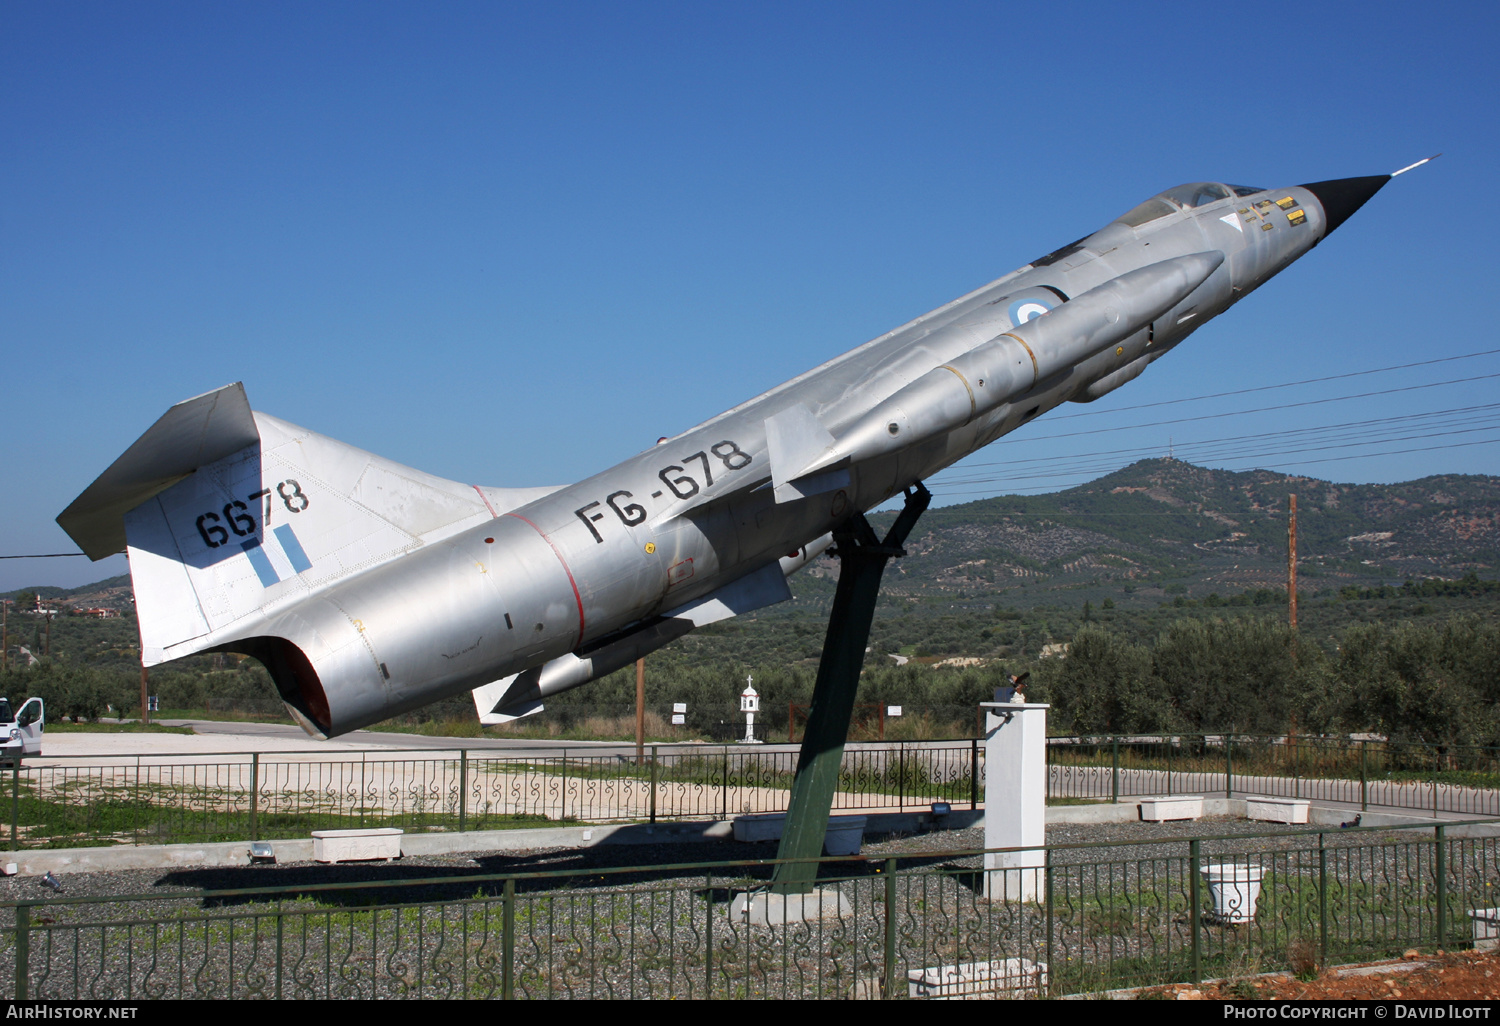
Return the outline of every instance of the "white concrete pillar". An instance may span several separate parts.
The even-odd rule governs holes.
[[[981,703],[985,713],[985,848],[1032,846],[1045,844],[1046,762],[1046,704]],[[985,854],[985,896],[991,900],[1040,901],[1045,891],[1043,850]]]

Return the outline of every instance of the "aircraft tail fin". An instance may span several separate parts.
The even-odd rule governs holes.
[[[147,666],[255,634],[254,623],[274,608],[485,521],[551,489],[483,489],[429,475],[261,413],[252,413],[239,383],[174,406],[59,517],[59,523],[95,559],[127,548]]]

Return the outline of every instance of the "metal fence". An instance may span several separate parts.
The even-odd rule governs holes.
[[[536,823],[703,819],[786,810],[798,752],[788,747],[652,745],[638,764],[633,753],[530,756],[484,749],[278,753],[52,758],[15,767],[0,782],[0,816],[9,816],[10,849],[125,844],[193,843],[306,836],[312,830],[393,825],[411,831],[492,829]],[[1109,801],[1171,793],[1286,796],[1433,813],[1500,816],[1500,760],[1493,749],[1461,749],[1309,737],[1277,738],[1219,735],[1049,738],[1047,798]],[[852,744],[845,750],[834,806],[838,810],[891,811],[926,808],[936,800],[976,809],[982,799],[983,744],[975,739]]]
[[[1048,740],[1049,797],[1077,797],[1107,800],[1174,793],[1247,794],[1301,798],[1355,805],[1474,816],[1500,816],[1500,749],[1313,736],[1187,735],[1055,737]]]
[[[482,750],[373,751],[356,755],[307,752],[50,759],[13,768],[8,782],[10,831],[11,848],[221,841],[305,836],[311,830],[392,825],[409,830],[478,830],[545,822],[721,818],[786,810],[797,750],[694,746],[649,746],[640,764],[633,754],[525,757]],[[923,809],[936,799],[977,807],[981,747],[975,739],[949,743],[889,743],[849,747],[844,756],[834,807],[847,810]]]
[[[399,867],[361,869],[361,883],[0,902],[0,987],[16,1000],[489,998],[821,998],[942,996],[981,992],[1010,997],[1045,996],[1317,966],[1397,954],[1410,947],[1464,947],[1471,941],[1469,911],[1489,906],[1500,875],[1500,844],[1495,837],[1459,837],[1450,823],[1424,832],[1343,831],[1138,842],[1155,847],[1057,845],[1038,850],[1040,888],[1030,901],[986,900],[980,851],[927,852],[911,857],[823,861],[821,887],[841,895],[842,915],[775,926],[753,925],[737,912],[736,895],[763,885],[776,863],[765,861],[495,874],[453,873],[405,880]]]

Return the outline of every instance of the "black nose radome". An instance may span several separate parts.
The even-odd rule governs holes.
[[[1339,179],[1301,185],[1314,194],[1322,205],[1327,222],[1325,237],[1350,217],[1391,179],[1390,174]]]

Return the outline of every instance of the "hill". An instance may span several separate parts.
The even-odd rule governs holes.
[[[1288,495],[1298,495],[1299,591],[1376,587],[1413,580],[1492,576],[1500,562],[1500,477],[1444,475],[1393,485],[1349,485],[1264,471],[1222,472],[1163,457],[1142,461],[1079,487],[1045,495],[997,497],[928,511],[887,583],[889,597],[922,598],[968,608],[979,602],[1032,606],[1046,592],[1078,591],[1077,602],[1113,595],[1115,601],[1158,602],[1177,593],[1193,597],[1285,586]],[[832,560],[814,570],[828,576]]]
[[[1087,601],[1146,607],[1181,596],[1193,599],[1286,587],[1287,496],[1298,495],[1299,592],[1313,594],[1372,588],[1430,579],[1491,578],[1500,566],[1500,478],[1477,475],[1441,475],[1398,484],[1351,485],[1265,471],[1234,472],[1203,468],[1170,457],[1140,461],[1082,486],[1043,495],[998,497],[928,510],[908,545],[908,556],[892,564],[885,581],[882,610],[977,611],[998,608],[1028,609],[1040,602],[1079,607]],[[793,579],[794,602],[764,616],[822,615],[831,601],[837,573],[836,560],[824,558]],[[129,577],[116,577],[71,590],[42,586],[10,593],[11,598],[30,590],[65,606],[131,608]],[[882,530],[895,516],[887,513],[872,518]]]

